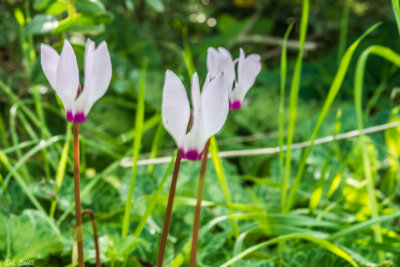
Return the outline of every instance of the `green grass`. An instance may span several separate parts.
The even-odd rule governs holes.
[[[174,8],[166,1],[145,1],[132,7],[132,1],[96,1],[49,2],[26,2],[16,6],[5,3],[0,13],[9,20],[0,22],[1,69],[0,74],[0,241],[0,267],[4,258],[32,260],[39,266],[70,265],[73,241],[71,233],[74,226],[73,173],[73,155],[71,145],[71,124],[66,122],[63,106],[45,79],[40,64],[39,44],[43,42],[60,51],[64,39],[69,39],[74,45],[80,69],[84,66],[84,41],[87,36],[98,42],[107,40],[113,64],[113,78],[107,94],[94,105],[86,123],[81,126],[81,189],[82,207],[91,209],[96,213],[103,266],[141,266],[140,261],[153,263],[156,257],[168,193],[168,183],[176,154],[175,144],[163,128],[160,111],[162,86],[166,69],[174,70],[182,79],[187,89],[194,71],[205,77],[206,49],[211,46],[229,48],[235,58],[240,46],[249,54],[260,53],[264,68],[247,96],[242,109],[230,115],[221,132],[210,140],[211,161],[206,173],[199,238],[198,266],[396,266],[400,264],[399,251],[400,236],[398,190],[400,183],[397,141],[400,137],[399,127],[367,135],[362,130],[367,127],[399,120],[396,88],[400,81],[400,56],[398,52],[400,25],[399,0],[377,6],[368,0],[333,3],[301,1],[291,4],[284,1],[275,1],[272,15],[271,3],[261,1],[251,8],[183,2],[187,8]],[[199,162],[182,161],[165,258],[166,266],[188,266],[199,168]],[[221,158],[218,152],[277,146],[280,153],[247,157]],[[94,247],[90,222],[83,223],[86,265],[94,263]],[[316,139],[328,135],[336,135],[353,130],[362,131],[360,136],[316,146]],[[138,160],[173,156],[166,164],[138,165]],[[366,26],[379,18],[362,9],[364,3],[375,7],[383,22]],[[61,27],[48,32],[42,24],[56,19]],[[307,148],[293,150],[295,143],[307,140],[311,143]],[[318,47],[314,50],[308,44],[315,41]],[[393,14],[385,11],[393,7]]]

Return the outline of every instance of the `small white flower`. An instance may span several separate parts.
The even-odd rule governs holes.
[[[173,71],[167,70],[163,89],[162,112],[162,120],[165,128],[173,138],[177,145],[184,159],[194,160],[198,160],[202,159],[204,147],[208,139],[219,131],[225,122],[229,109],[228,94],[224,87],[224,83],[222,75],[217,76],[210,82],[204,85],[201,95],[199,81],[197,74],[195,73],[192,78],[191,91],[193,111],[193,116],[192,125],[190,131],[186,134],[190,116],[190,105],[186,91],[182,83]]]
[[[212,80],[217,74],[224,73],[224,83],[229,95],[229,105],[230,109],[240,109],[246,94],[253,85],[257,76],[261,70],[260,56],[256,54],[252,54],[246,57],[245,56],[243,49],[240,48],[240,55],[238,59],[234,60],[228,50],[221,47],[219,47],[217,51],[215,48],[208,48],[207,63],[208,73],[206,83]],[[237,71],[235,76],[235,66],[237,63]]]
[[[42,68],[46,77],[65,107],[68,121],[78,123],[86,122],[87,115],[95,102],[104,95],[108,88],[111,79],[112,71],[110,56],[108,51],[106,42],[102,41],[96,49],[94,42],[88,39],[86,44],[85,53],[85,59],[84,74],[85,72],[84,87],[82,91],[78,96],[79,80],[79,71],[75,54],[70,43],[66,40],[60,55],[51,47],[45,44],[41,44],[41,62]]]

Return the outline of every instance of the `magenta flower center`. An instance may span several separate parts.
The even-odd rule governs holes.
[[[67,113],[67,121],[77,123],[85,123],[86,121],[86,117],[84,113],[83,112],[79,112],[74,115],[73,115],[72,111],[68,110]]]
[[[236,100],[233,102],[232,103],[229,99],[229,109],[236,110],[241,109],[241,102],[240,100]]]
[[[200,152],[196,149],[189,149],[188,151],[184,151],[184,149],[183,148],[179,148],[179,150],[181,153],[183,159],[191,160],[192,161],[201,160],[203,155],[203,151]]]

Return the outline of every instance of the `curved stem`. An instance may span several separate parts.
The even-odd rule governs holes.
[[[82,222],[81,211],[80,188],[80,172],[79,149],[79,124],[74,123],[73,127],[74,143],[74,181],[75,203],[75,207],[76,227],[77,233],[76,231],[76,236],[78,248],[78,257],[79,267],[84,267],[85,265],[84,261],[83,246],[83,235]]]
[[[208,140],[206,144],[204,149],[202,162],[200,172],[199,182],[198,186],[197,199],[195,211],[194,223],[192,237],[192,244],[190,262],[190,267],[195,267],[196,265],[196,260],[198,244],[199,229],[200,225],[201,210],[201,206],[204,184],[205,172],[206,170],[208,158],[208,151],[210,140]]]
[[[180,151],[178,151],[178,152],[175,163],[172,179],[169,194],[168,202],[166,210],[166,214],[165,214],[163,227],[158,254],[157,262],[156,266],[158,267],[162,267],[163,265],[164,258],[167,240],[169,229],[171,219],[173,203],[175,195],[176,188],[179,171],[182,157]]]
[[[101,267],[100,252],[98,240],[98,233],[97,229],[95,213],[92,210],[88,209],[86,209],[81,212],[82,218],[84,214],[89,214],[91,218],[93,231],[93,235],[95,247],[96,253],[96,267]]]

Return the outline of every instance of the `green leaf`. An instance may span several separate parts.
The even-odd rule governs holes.
[[[51,227],[49,219],[41,212],[34,210],[25,210],[23,214],[19,216],[14,216],[12,215],[8,222],[11,247],[11,257],[17,259],[21,259],[25,260],[35,258],[42,258],[47,256],[52,252],[60,248],[60,233],[55,229]]]
[[[163,0],[146,0],[146,4],[156,11],[161,13],[165,11],[165,7],[163,2],[161,1]]]
[[[42,11],[44,10],[50,5],[56,1],[54,0],[38,0],[34,1],[34,3],[33,8],[38,11]]]
[[[105,13],[105,8],[101,1],[97,0],[77,0],[75,3],[75,5],[77,12],[85,14],[98,14]]]
[[[27,25],[25,30],[26,34],[30,34],[35,35],[43,34],[51,32],[53,29],[57,28],[59,24],[57,20],[52,16],[50,15],[41,14],[34,17],[31,22]]]
[[[46,15],[47,14],[54,15],[58,15],[66,11],[68,7],[68,3],[64,1],[57,1],[53,3],[45,10]]]

